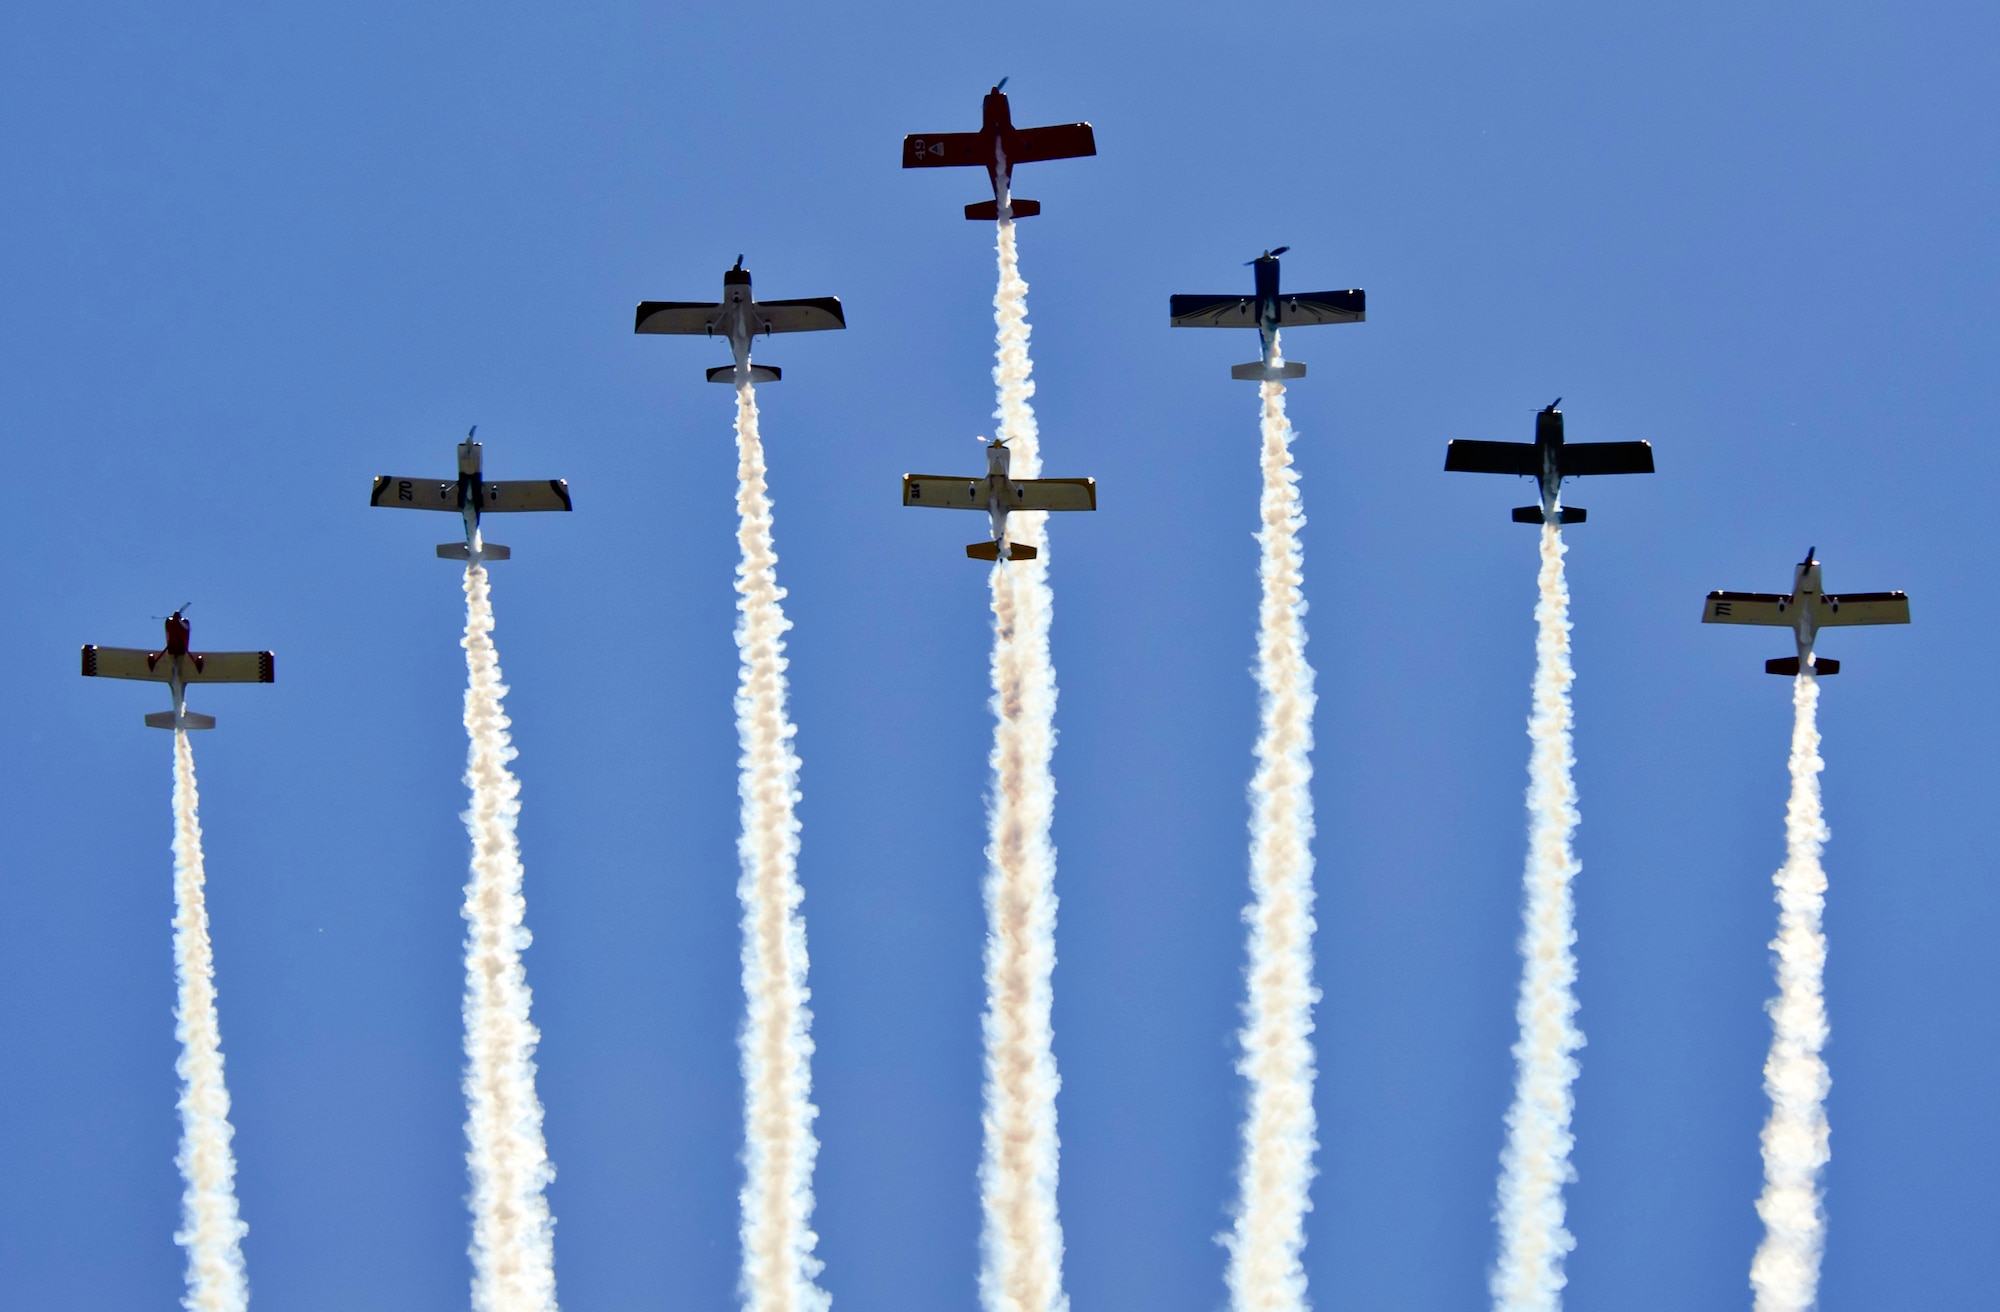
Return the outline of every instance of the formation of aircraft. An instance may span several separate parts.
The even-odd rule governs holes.
[[[484,479],[482,445],[473,439],[476,424],[458,447],[458,474],[456,480],[378,476],[374,481],[370,504],[379,507],[451,512],[462,514],[465,542],[437,545],[437,557],[474,564],[511,558],[509,547],[484,541],[480,517],[486,513],[569,511],[573,508],[566,480],[489,481]]]
[[[758,302],[741,255],[724,275],[720,302],[645,301],[636,307],[635,333],[719,336],[730,342],[734,363],[706,370],[708,380],[741,386],[780,381],[781,369],[751,362],[754,338],[774,333],[845,329],[844,313],[837,297]],[[1095,155],[1094,133],[1089,122],[1025,128],[1013,126],[1004,78],[985,95],[977,132],[909,135],[904,141],[903,167],[985,167],[994,199],[965,206],[967,219],[1015,219],[1040,214],[1040,202],[1011,196],[1011,170],[1020,163]],[[1171,326],[1255,328],[1261,338],[1260,360],[1231,367],[1231,378],[1260,382],[1302,378],[1306,365],[1279,357],[1279,331],[1286,327],[1365,322],[1366,296],[1362,289],[1286,294],[1280,286],[1280,259],[1291,247],[1279,245],[1252,259],[1253,289],[1249,295],[1172,295]],[[1448,446],[1445,470],[1524,476],[1538,480],[1540,504],[1514,509],[1513,521],[1532,524],[1586,522],[1586,510],[1560,504],[1561,484],[1570,477],[1654,472],[1651,444],[1641,441],[1566,444],[1559,399],[1537,413],[1533,443],[1454,440]],[[486,481],[475,427],[458,447],[457,479],[377,477],[370,498],[374,506],[460,513],[465,541],[438,545],[438,557],[474,564],[511,558],[509,547],[484,541],[480,519],[485,513],[567,511],[573,508],[566,480]],[[998,439],[988,445],[986,476],[904,475],[903,505],[986,512],[991,540],[966,546],[967,557],[998,563],[1035,559],[1035,547],[1008,541],[1007,516],[1014,511],[1095,511],[1096,490],[1093,478],[1013,479],[1008,446]],[[1822,595],[1819,564],[1808,551],[1789,596],[1717,591],[1708,596],[1703,622],[1792,627],[1799,653],[1766,662],[1772,674],[1836,673],[1840,663],[1813,655],[1818,628],[1839,625],[1909,623],[1908,601],[1903,592]],[[173,710],[144,717],[155,728],[208,729],[214,718],[186,710],[185,685],[206,682],[272,682],[272,652],[190,653],[184,607],[167,619],[163,651],[84,646],[84,675],[166,682],[172,691]]]
[[[1006,531],[1007,516],[1014,511],[1093,511],[1097,508],[1094,478],[1049,478],[1017,480],[1010,477],[1011,450],[998,438],[987,446],[988,471],[985,478],[907,474],[903,477],[903,505],[910,506],[984,511],[990,515],[991,541],[967,545],[968,558],[999,562],[1036,559],[1038,553],[1034,546],[1007,542]]]
[[[902,166],[908,168],[983,166],[988,171],[994,199],[964,206],[966,219],[996,221],[1004,205],[1013,220],[1040,214],[1040,202],[1011,196],[1011,169],[1021,163],[1096,155],[1093,129],[1088,122],[1019,129],[1012,124],[1010,104],[1003,89],[1008,79],[1004,78],[984,96],[981,128],[975,133],[911,134],[904,139]]]
[[[1536,414],[1536,435],[1533,444],[1454,439],[1448,444],[1446,471],[1516,475],[1538,479],[1541,504],[1512,510],[1513,521],[1538,525],[1550,522],[1566,525],[1584,523],[1588,514],[1583,508],[1560,506],[1559,489],[1564,478],[1598,475],[1653,473],[1654,465],[1650,443],[1642,441],[1565,444],[1561,397]]]
[[[1817,676],[1839,673],[1839,661],[1814,655],[1817,632],[1822,627],[1910,623],[1908,597],[1901,591],[1831,595],[1823,592],[1820,564],[1811,547],[1795,569],[1794,586],[1790,595],[1723,591],[1707,594],[1702,622],[1787,627],[1793,629],[1797,651],[1794,657],[1767,659],[1766,673],[1797,677],[1802,671]]]
[[[723,273],[723,299],[718,303],[651,301],[637,305],[634,333],[721,336],[730,342],[735,364],[706,370],[708,381],[738,385],[781,381],[782,373],[777,367],[751,364],[751,349],[755,337],[774,333],[845,329],[844,315],[838,298],[830,297],[758,302],[753,298],[751,274],[743,268],[741,254],[732,268]]]
[[[1175,295],[1170,298],[1170,324],[1175,327],[1254,328],[1261,334],[1261,360],[1231,367],[1231,378],[1259,382],[1302,378],[1307,368],[1301,361],[1278,362],[1278,332],[1283,327],[1365,322],[1365,291],[1358,289],[1282,295],[1280,288],[1280,257],[1291,248],[1287,245],[1268,250],[1247,264],[1253,269],[1254,287],[1252,295]]]
[[[274,683],[274,657],[271,651],[239,652],[194,652],[189,649],[191,627],[182,606],[165,619],[164,649],[155,651],[86,645],[81,650],[82,674],[86,677],[104,677],[167,683],[170,689],[172,710],[145,714],[144,723],[150,727],[178,730],[205,730],[215,728],[215,717],[186,710],[186,686],[195,683]]]

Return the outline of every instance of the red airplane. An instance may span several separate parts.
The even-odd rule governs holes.
[[[189,650],[190,625],[181,608],[165,620],[165,650],[158,651],[112,648],[87,645],[82,648],[82,674],[87,677],[108,677],[169,683],[174,710],[144,715],[147,726],[175,730],[213,729],[215,718],[185,709],[186,684],[221,682],[274,682],[274,665],[272,652],[193,652]]]
[[[982,125],[978,132],[912,135],[905,137],[902,165],[906,168],[980,166],[988,170],[995,199],[965,206],[965,217],[970,220],[998,220],[1003,209],[1014,219],[1040,214],[1039,201],[1011,197],[1011,167],[1021,163],[1095,155],[1096,151],[1092,127],[1088,122],[1019,129],[1012,124],[1008,99],[1004,92],[1006,77],[983,98]]]

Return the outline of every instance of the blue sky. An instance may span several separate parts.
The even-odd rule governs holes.
[[[786,381],[761,390],[791,634],[818,1056],[820,1248],[837,1307],[973,1309],[987,620],[973,525],[900,510],[900,473],[974,471],[991,422],[992,230],[958,217],[982,178],[896,168],[901,134],[973,127],[981,91],[1005,74],[1022,122],[1093,121],[1101,155],[1021,170],[1044,214],[1021,227],[1048,473],[1097,477],[1102,510],[1054,525],[1061,917],[1056,1012],[1069,1287],[1077,1308],[1215,1309],[1241,1090],[1233,1071],[1253,696],[1255,393],[1226,375],[1253,338],[1167,329],[1167,295],[1248,288],[1244,259],[1284,242],[1289,286],[1367,288],[1369,323],[1294,334],[1313,660],[1318,668],[1320,1170],[1306,1262],[1320,1308],[1476,1307],[1494,1251],[1490,1208],[1511,1070],[1535,541],[1505,516],[1529,489],[1440,471],[1449,438],[1529,439],[1534,410],[1561,394],[1572,440],[1649,439],[1659,474],[1572,487],[1578,738],[1582,1060],[1569,1306],[1637,1311],[1747,1305],[1789,699],[1759,668],[1787,636],[1698,625],[1707,589],[1778,589],[1810,543],[1835,590],[1908,589],[1916,623],[1828,638],[1844,672],[1825,691],[1833,1153],[1825,1309],[1974,1307],[1998,1281],[1999,901],[1989,832],[1996,639],[1985,538],[1996,488],[1994,12],[1976,4],[1116,6],[136,5],[0,13],[0,444],[14,493],[0,527],[15,662],[0,779],[0,1303],[25,1309],[167,1306],[178,1296],[167,738],[140,725],[158,690],[78,679],[78,644],[149,644],[165,611],[191,598],[197,646],[276,648],[279,683],[201,696],[222,727],[196,744],[253,1298],[299,1312],[460,1306],[468,1279],[458,1050],[464,789],[457,576],[430,553],[452,526],[368,509],[371,475],[442,472],[472,422],[496,477],[568,477],[578,513],[507,525],[493,589],[515,724],[561,1296],[570,1309],[728,1305],[734,1288],[738,1122],[731,394],[701,380],[723,349],[630,334],[634,301],[709,298],[739,251],[766,297],[842,296],[850,330],[765,346]]]

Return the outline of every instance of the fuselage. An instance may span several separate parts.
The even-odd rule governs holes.
[[[482,445],[469,438],[458,446],[459,485],[460,502],[468,550],[476,560],[484,546],[480,527],[483,473]]]
[[[989,140],[991,154],[986,164],[997,207],[1007,204],[1011,187],[1011,167],[1008,161],[1013,128],[1009,100],[1005,93],[995,86],[983,99],[981,133]]]
[[[185,692],[186,666],[190,661],[189,647],[191,624],[178,609],[164,621],[165,647],[158,659],[166,662],[173,707],[177,719],[185,714]]]
[[[1821,567],[1809,552],[1807,559],[1795,566],[1794,590],[1789,600],[1779,602],[1780,613],[1786,615],[1794,629],[1798,657],[1802,671],[1811,665],[1819,620],[1818,610],[1822,594]]]
[[[1540,458],[1539,489],[1543,514],[1550,522],[1554,522],[1560,501],[1561,469],[1561,453],[1564,442],[1563,423],[1560,411],[1553,406],[1536,413],[1536,446]]]
[[[1277,256],[1268,254],[1252,261],[1255,291],[1255,311],[1260,339],[1263,365],[1268,369],[1278,364],[1280,300],[1280,261]]]
[[[723,278],[723,296],[711,332],[726,336],[731,344],[739,384],[748,380],[752,345],[755,335],[765,330],[761,317],[756,314],[750,273],[743,269],[739,266],[725,271]]]
[[[1011,467],[1011,450],[997,439],[986,448],[989,466],[987,482],[987,508],[990,518],[993,541],[1004,543],[1006,520],[1011,509],[1010,498],[1012,494]]]

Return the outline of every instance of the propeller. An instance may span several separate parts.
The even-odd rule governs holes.
[[[1009,77],[1004,77],[993,87],[996,92],[1002,91],[1009,80]]]
[[[1245,264],[1254,264],[1269,259],[1274,259],[1289,251],[1289,245],[1267,250],[1258,258]]]
[[[732,271],[742,271],[744,255],[739,252],[734,265]]]

